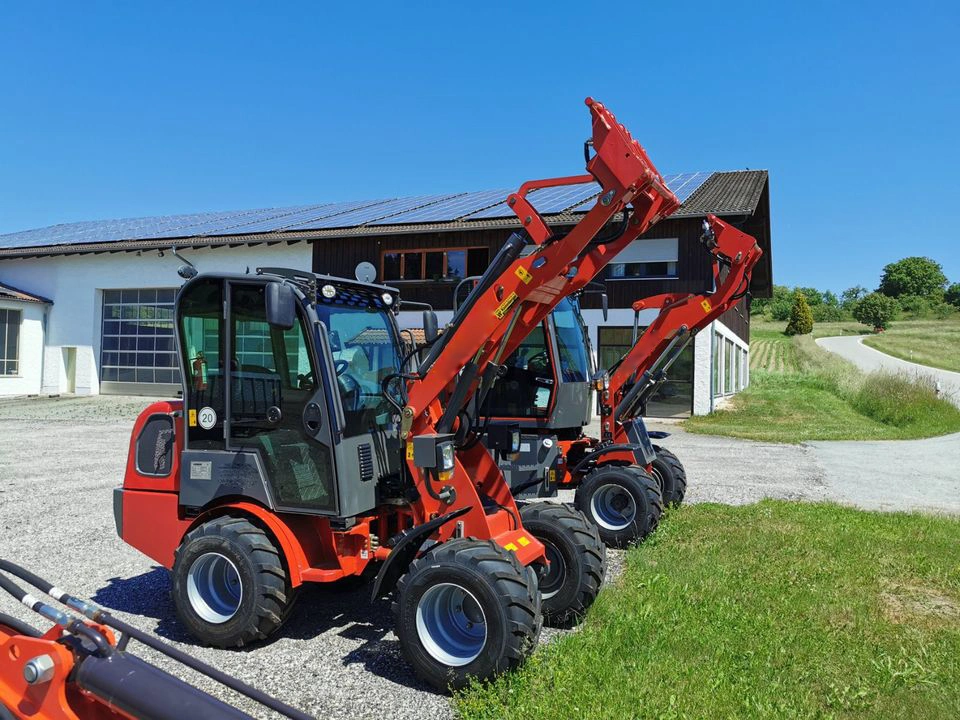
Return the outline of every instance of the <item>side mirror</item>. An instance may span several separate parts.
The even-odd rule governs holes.
[[[434,341],[438,336],[438,319],[436,313],[432,310],[423,310],[423,327],[425,339],[428,343]]]
[[[604,322],[608,322],[608,314],[609,310],[608,303],[608,296],[604,291],[601,295],[602,315]]]
[[[285,283],[274,281],[267,284],[265,292],[266,319],[269,325],[286,330],[292,329],[296,321],[296,300],[293,288]]]

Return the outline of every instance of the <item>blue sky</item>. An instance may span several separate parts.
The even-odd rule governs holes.
[[[77,220],[270,206],[514,186],[526,179],[582,172],[581,142],[589,132],[585,95],[603,100],[643,143],[662,172],[766,167],[771,174],[774,281],[841,290],[856,283],[875,288],[883,265],[907,255],[928,255],[942,263],[951,281],[960,281],[960,257],[955,236],[960,195],[960,61],[957,57],[960,15],[957,2],[770,3],[554,3],[344,3],[332,8],[320,3],[5,3],[0,11],[0,233]]]

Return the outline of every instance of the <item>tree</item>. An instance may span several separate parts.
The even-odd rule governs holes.
[[[859,285],[846,289],[841,295],[840,303],[843,310],[851,311],[858,302],[866,296],[870,292],[864,287]]]
[[[960,309],[960,283],[952,283],[946,290],[944,300],[948,303],[959,309]]]
[[[811,287],[795,287],[795,293],[802,293],[804,296],[809,306],[813,307],[819,305],[823,302],[823,294],[815,288]]]
[[[785,332],[789,335],[800,335],[812,333],[813,323],[813,317],[804,293],[798,290],[794,294],[794,300],[789,321]]]
[[[886,329],[899,312],[899,305],[896,300],[878,292],[874,292],[861,299],[853,309],[853,316],[861,323],[873,327],[875,331],[881,331]]]
[[[886,296],[896,298],[906,295],[912,295],[928,297],[936,295],[939,300],[948,281],[940,264],[929,258],[923,257],[909,257],[885,266],[878,291]]]

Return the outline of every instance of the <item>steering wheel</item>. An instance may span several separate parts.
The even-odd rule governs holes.
[[[336,360],[334,365],[335,373],[339,378],[349,366],[349,362],[343,359],[338,359],[340,360]]]
[[[306,373],[298,375],[298,389],[308,391],[312,391],[316,388],[312,369]]]
[[[549,356],[547,350],[542,350],[531,356],[527,361],[527,369],[539,372],[544,371],[549,365]]]
[[[341,391],[341,397],[345,410],[355,411],[363,409],[362,394],[362,387],[359,381],[352,375],[348,373],[338,373],[338,381]]]

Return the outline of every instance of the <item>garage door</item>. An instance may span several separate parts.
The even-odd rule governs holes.
[[[173,312],[175,288],[149,288],[142,289],[103,290],[103,305],[100,368],[101,392],[110,394],[173,395],[180,391],[180,373],[175,349]]]

